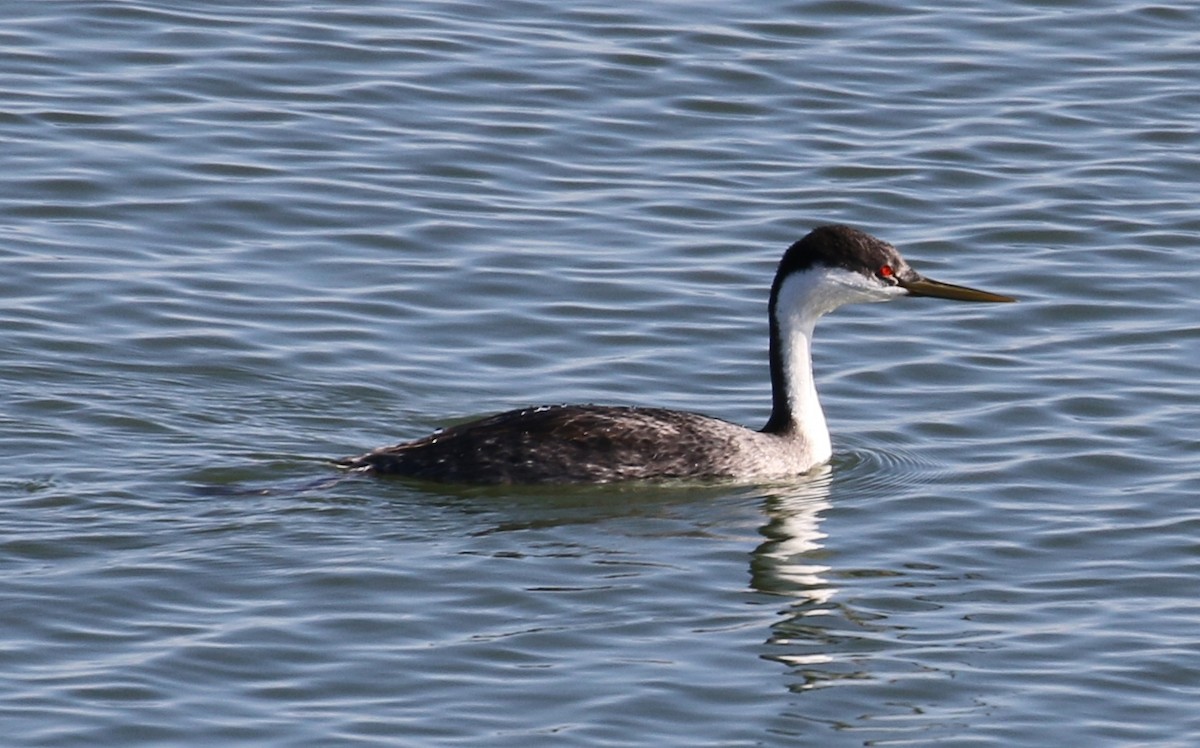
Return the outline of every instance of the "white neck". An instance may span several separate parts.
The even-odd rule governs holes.
[[[790,414],[789,431],[793,437],[801,440],[814,463],[827,461],[832,455],[831,439],[816,388],[812,365],[812,338],[816,320],[823,314],[802,301],[812,300],[814,273],[796,274],[781,286],[776,304],[776,319],[779,349],[778,365],[782,366],[782,377],[775,385],[784,387]]]
[[[772,333],[772,384],[775,391],[772,418],[764,430],[785,435],[800,442],[814,464],[826,461],[832,456],[831,439],[817,393],[812,366],[812,341],[815,324],[821,316],[846,303],[884,301],[895,296],[890,290],[880,288],[862,275],[843,269],[823,267],[788,275],[777,288],[773,306]]]

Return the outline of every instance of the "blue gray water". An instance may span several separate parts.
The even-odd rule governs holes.
[[[28,746],[650,745],[1193,746],[1200,740],[1200,446],[1195,425],[1200,353],[1197,184],[1200,180],[1200,6],[1091,1],[922,4],[840,2],[574,4],[539,0],[251,4],[84,1],[6,3],[0,42],[0,715],[6,744]],[[837,452],[830,469],[785,487],[448,490],[356,478],[336,482],[327,461],[471,416],[536,403],[587,401],[677,406],[760,426],[768,412],[765,295],[780,252],[814,224],[849,222],[895,243],[929,276],[1019,296],[1019,305],[973,306],[924,299],[840,310],[818,329],[817,373]]]

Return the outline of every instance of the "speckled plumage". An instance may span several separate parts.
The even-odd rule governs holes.
[[[761,478],[780,477],[809,469],[803,462],[790,459],[777,438],[725,421],[694,413],[655,408],[590,405],[557,405],[514,410],[442,430],[418,440],[381,449],[339,462],[341,467],[450,483],[512,483],[607,482],[649,480],[715,480],[745,478],[749,470]]]

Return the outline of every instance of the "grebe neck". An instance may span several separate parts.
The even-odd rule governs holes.
[[[828,460],[832,453],[831,439],[816,388],[812,362],[812,343],[815,324],[822,315],[850,300],[837,283],[831,283],[831,273],[821,269],[794,273],[781,280],[777,278],[772,291],[769,308],[770,330],[770,364],[773,402],[771,416],[761,431],[801,442],[818,461]]]

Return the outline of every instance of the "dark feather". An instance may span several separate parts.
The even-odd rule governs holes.
[[[337,462],[342,468],[443,482],[502,483],[591,482],[679,478],[714,479],[730,476],[726,458],[732,448],[725,440],[714,440],[714,423],[723,431],[742,427],[701,415],[665,409],[587,405],[556,405],[510,411],[445,429],[420,439],[384,448]]]

